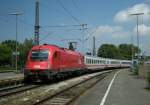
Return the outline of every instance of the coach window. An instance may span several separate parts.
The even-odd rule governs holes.
[[[91,64],[91,59],[89,59],[89,64]]]
[[[87,59],[87,64],[89,64],[89,59]]]
[[[99,60],[99,64],[101,64],[101,60]]]
[[[88,59],[88,64],[90,64],[90,59]]]

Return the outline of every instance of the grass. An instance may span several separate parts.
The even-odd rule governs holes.
[[[14,72],[16,70],[0,70],[0,73],[10,72]]]
[[[0,73],[7,72],[11,72],[15,71],[15,68],[9,67],[0,67]]]

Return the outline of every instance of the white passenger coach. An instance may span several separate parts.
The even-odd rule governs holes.
[[[111,59],[98,57],[84,56],[84,61],[87,68],[88,69],[94,69],[92,70],[99,69],[113,68],[117,68],[130,67],[132,63],[133,62],[129,60],[125,60]]]

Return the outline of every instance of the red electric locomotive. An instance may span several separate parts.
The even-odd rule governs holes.
[[[84,70],[85,67],[84,62],[84,56],[81,54],[77,52],[69,50],[65,48],[61,48],[55,45],[51,45],[45,44],[43,45],[38,45],[33,47],[29,53],[28,56],[26,64],[24,73],[25,79],[26,80],[38,80],[38,79],[43,81],[52,79],[52,78],[58,74],[63,73],[61,74],[81,70]]]

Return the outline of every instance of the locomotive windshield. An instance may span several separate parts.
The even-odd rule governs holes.
[[[47,60],[48,59],[49,51],[47,50],[35,50],[31,52],[31,56],[30,59],[35,60],[41,60],[39,61],[43,60]]]

